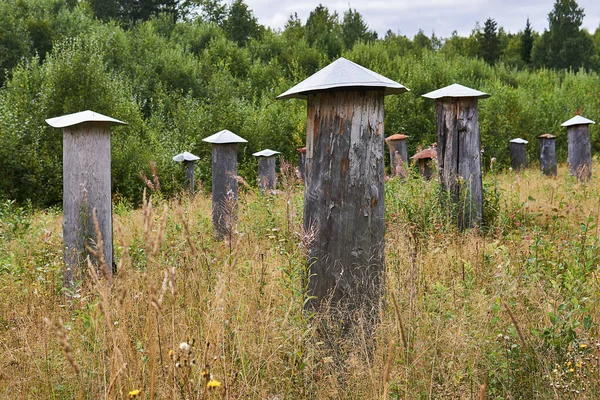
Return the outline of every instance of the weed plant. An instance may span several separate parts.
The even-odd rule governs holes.
[[[207,193],[167,200],[158,193],[146,193],[141,210],[117,203],[114,214],[116,274],[111,283],[98,273],[98,265],[87,264],[83,280],[68,296],[62,288],[61,214],[53,210],[35,211],[8,203],[0,204],[0,399],[89,399],[108,398],[181,399],[548,399],[594,399],[600,397],[599,333],[600,259],[599,219],[600,209],[599,178],[583,184],[568,176],[566,167],[559,168],[558,178],[541,177],[537,169],[485,173],[485,225],[461,233],[440,205],[440,190],[436,180],[424,181],[414,174],[386,181],[386,293],[379,312],[379,323],[371,338],[359,332],[339,339],[333,350],[318,333],[318,326],[327,316],[304,312],[307,273],[305,251],[311,235],[301,229],[302,185],[283,161],[278,193],[261,195],[251,189],[240,191],[237,225],[226,241],[216,241],[210,219],[212,206]]]

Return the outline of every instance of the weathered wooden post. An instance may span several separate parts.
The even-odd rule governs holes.
[[[277,178],[276,171],[276,162],[275,155],[280,154],[280,152],[266,149],[259,152],[253,153],[253,156],[258,157],[258,181],[260,190],[262,194],[269,190],[273,190],[275,187]]]
[[[185,174],[186,186],[190,193],[194,194],[195,179],[194,175],[194,171],[195,163],[200,158],[195,155],[186,151],[173,157],[174,162],[183,162],[186,168]]]
[[[407,170],[406,166],[408,161],[408,156],[406,144],[406,139],[409,136],[402,134],[394,134],[385,139],[390,151],[390,167],[392,176],[398,176],[402,178],[405,178],[407,174]]]
[[[382,292],[385,267],[384,260],[384,95],[407,92],[404,86],[348,60],[340,58],[279,96],[278,99],[299,98],[307,100],[306,178],[304,212],[304,228],[307,233],[316,232],[308,252],[310,269],[309,292],[312,297],[306,308],[323,310],[323,306],[330,305],[338,321],[349,322],[361,317],[370,324],[376,321]]]
[[[423,95],[425,98],[436,99],[438,159],[438,170],[442,187],[447,191],[458,208],[458,225],[461,230],[479,225],[482,219],[483,207],[480,131],[478,121],[478,98],[489,98],[488,94],[458,84],[454,84]]]
[[[65,269],[63,273],[63,283],[65,287],[73,287],[78,279],[82,279],[86,250],[86,245],[96,249],[99,257],[92,257],[108,279],[112,278],[113,249],[112,238],[111,154],[110,139],[110,126],[127,124],[121,121],[88,110],[45,120],[51,127],[63,129],[63,232]],[[96,233],[94,214],[98,223],[99,237]]]
[[[568,160],[569,170],[571,174],[581,181],[586,181],[591,179],[592,171],[591,146],[589,127],[590,124],[594,124],[595,122],[578,115],[560,125],[567,128],[568,138]]]
[[[220,240],[232,233],[237,217],[238,182],[237,179],[237,143],[245,143],[248,141],[228,130],[223,130],[202,140],[212,144],[212,203],[213,211],[212,218],[217,238]]]
[[[509,141],[510,150],[511,166],[513,170],[517,171],[523,168],[527,167],[526,149],[526,145],[528,141],[520,138],[516,138]]]
[[[411,157],[417,164],[420,173],[426,180],[430,180],[432,178],[434,169],[433,165],[434,161],[432,160],[437,160],[437,152],[435,147],[431,147],[417,153]]]
[[[556,159],[555,140],[556,136],[551,134],[543,134],[537,137],[541,139],[540,146],[540,166],[542,174],[550,176],[557,176],[557,164]]]
[[[306,151],[306,147],[302,147],[302,148],[297,149],[298,155],[298,170],[302,181],[305,181],[305,167]]]

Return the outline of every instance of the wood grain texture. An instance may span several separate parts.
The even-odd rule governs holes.
[[[338,92],[324,92],[308,95],[306,174],[304,217],[305,230],[317,229],[316,237],[309,251],[310,278],[309,291],[315,298],[308,303],[308,308],[318,308],[324,300],[330,300],[335,309],[346,316],[360,312],[368,318],[376,318],[382,291],[384,271],[384,233],[385,229],[384,200],[384,101],[383,91],[368,91],[364,92],[342,91]]]
[[[574,125],[568,127],[568,163],[570,173],[578,179],[582,181],[587,181],[591,179],[592,173],[591,144],[590,140],[589,125]]]
[[[237,220],[238,181],[237,180],[237,143],[230,144],[213,144],[212,153],[212,219],[217,239],[221,240],[228,234]]]
[[[478,103],[476,98],[442,98],[436,102],[437,124],[438,170],[442,187],[450,193],[450,197],[456,208],[458,225],[460,229],[475,227],[481,223],[483,211],[483,206],[480,134],[478,120]]]
[[[95,208],[100,230],[104,257],[108,274],[112,272],[113,251],[112,240],[111,168],[110,134],[109,125],[95,122],[79,124],[63,129],[63,230],[65,270],[63,276],[64,286],[71,287],[82,277],[82,268],[85,268],[85,259],[88,254],[85,247],[86,243],[95,249],[100,239],[96,236],[93,215]],[[98,260],[94,260],[95,264],[99,265]]]
[[[541,138],[540,147],[540,161],[541,173],[548,176],[556,176],[557,174],[556,149],[555,148],[556,140],[553,138]]]
[[[260,192],[264,194],[267,191],[274,189],[277,181],[276,168],[276,159],[274,155],[269,157],[258,157],[258,181]]]
[[[523,169],[527,167],[526,144],[522,143],[509,143],[510,154],[511,162],[511,167],[516,171]]]

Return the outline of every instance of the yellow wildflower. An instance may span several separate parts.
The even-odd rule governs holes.
[[[569,370],[570,373],[573,373],[574,371],[573,367],[572,369],[571,367]]]
[[[219,387],[221,386],[221,382],[218,381],[213,379],[207,383],[207,387],[211,388],[214,387]]]
[[[585,349],[587,348],[587,344],[583,343],[582,342],[579,346],[580,349]]]
[[[131,390],[128,394],[129,398],[136,398],[141,392],[141,390],[137,389],[133,390]]]

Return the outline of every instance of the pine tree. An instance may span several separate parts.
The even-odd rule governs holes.
[[[531,54],[534,40],[533,36],[533,32],[531,26],[529,18],[527,18],[527,22],[521,38],[521,58],[525,64],[530,64],[531,60]]]
[[[481,39],[480,52],[481,57],[489,64],[492,65],[499,59],[500,51],[500,45],[497,30],[497,24],[495,20],[489,17],[485,22],[484,27],[484,31]]]

